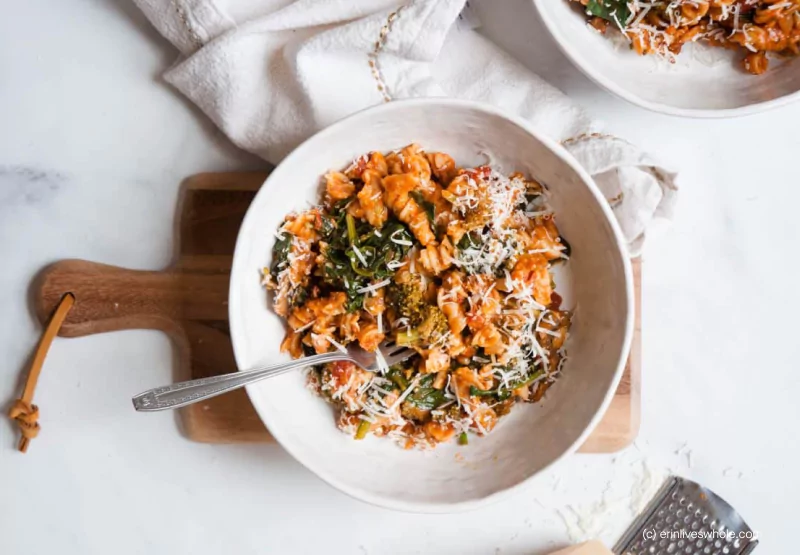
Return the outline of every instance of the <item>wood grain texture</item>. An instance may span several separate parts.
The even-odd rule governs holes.
[[[60,332],[62,336],[73,337],[127,329],[157,329],[169,334],[176,348],[175,381],[211,376],[236,370],[228,328],[227,300],[230,270],[236,237],[243,217],[256,192],[266,178],[266,172],[199,174],[183,182],[176,220],[177,235],[175,261],[168,269],[156,272],[131,270],[80,260],[64,260],[45,268],[36,278],[33,288],[35,312],[43,324],[65,292],[72,292],[77,299]],[[271,437],[254,410],[244,390],[239,390],[180,409],[182,433],[191,440],[210,443],[270,442]],[[612,452],[624,447],[635,439],[639,425],[640,351],[640,262],[634,262],[637,297],[637,318],[632,353],[617,392],[605,416],[581,450],[585,452]]]

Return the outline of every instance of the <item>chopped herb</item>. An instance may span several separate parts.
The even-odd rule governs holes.
[[[458,444],[461,445],[467,445],[468,443],[468,436],[466,431],[463,432],[462,431],[458,438]]]

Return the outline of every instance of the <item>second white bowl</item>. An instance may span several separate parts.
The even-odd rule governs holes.
[[[731,117],[750,114],[786,104],[800,97],[800,60],[770,61],[770,70],[758,76],[745,73],[740,66],[741,53],[708,46],[701,43],[686,45],[674,64],[653,56],[639,56],[624,43],[622,37],[611,38],[615,31],[611,28],[604,37],[587,26],[585,18],[570,0],[533,0],[544,23],[562,50],[578,68],[599,85],[629,102],[654,111],[672,115],[707,118]]]

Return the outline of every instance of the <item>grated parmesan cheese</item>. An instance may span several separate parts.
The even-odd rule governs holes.
[[[368,293],[376,291],[390,284],[392,279],[384,279],[386,280],[357,289],[357,293]]]
[[[389,371],[389,367],[379,347],[375,352],[376,360],[377,365],[378,363],[379,371],[382,375]]]
[[[413,246],[413,243],[411,241],[403,239],[399,239],[395,236],[404,231],[401,229],[399,229],[390,235],[390,240],[394,243],[399,245],[408,246]]]
[[[364,267],[367,267],[368,265],[366,260],[356,245],[352,245],[352,248],[355,254]]]
[[[300,333],[307,330],[313,326],[316,321],[316,319],[314,319],[306,324],[294,330],[294,333]]]
[[[336,341],[331,337],[328,335],[324,335],[321,337],[323,337],[331,343],[335,347],[340,351],[345,354],[347,354],[347,349],[341,344]],[[312,339],[318,336],[317,334],[312,333]]]

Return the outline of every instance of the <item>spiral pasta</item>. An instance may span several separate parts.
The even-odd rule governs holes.
[[[506,347],[502,336],[496,326],[490,323],[486,323],[479,328],[473,335],[472,340],[472,345],[483,348],[484,352],[489,355],[494,355],[501,354]]]
[[[351,342],[358,339],[359,334],[361,330],[360,324],[361,316],[359,313],[347,313],[339,315],[338,326],[340,334],[345,342]]]
[[[377,324],[372,322],[368,322],[362,325],[357,335],[357,339],[362,348],[368,351],[372,351],[376,350],[378,346],[385,336],[385,334],[379,330]]]
[[[362,174],[364,185],[357,195],[358,200],[364,213],[363,217],[375,228],[381,228],[388,218],[388,210],[383,201],[382,177],[378,171],[367,169]]]
[[[400,221],[407,224],[418,241],[425,247],[436,241],[427,215],[417,202],[411,198],[410,193],[419,188],[419,177],[409,173],[387,176],[383,181],[383,185],[386,192],[385,197],[386,204]]]
[[[355,193],[355,186],[345,174],[340,172],[331,172],[326,175],[326,191],[332,200],[340,200],[349,198]]]
[[[427,154],[427,158],[432,172],[436,179],[445,187],[450,183],[457,173],[455,162],[452,157],[445,153],[437,152]]]
[[[446,236],[440,244],[430,244],[424,249],[420,251],[419,260],[423,268],[434,275],[438,275],[452,266],[453,261],[454,247]]]
[[[460,272],[452,271],[446,273],[442,278],[442,283],[439,289],[437,299],[438,305],[450,319],[451,315],[447,313],[452,311],[452,316],[454,320],[450,320],[450,328],[452,335],[460,334],[466,326],[466,319],[464,310],[462,305],[467,296],[463,276]]]
[[[511,272],[511,276],[516,283],[519,284],[519,288],[528,287],[532,289],[534,300],[543,306],[549,305],[552,297],[552,285],[547,263],[547,259],[540,253],[522,255]]]
[[[366,297],[363,302],[364,308],[367,312],[373,316],[377,316],[381,314],[386,310],[385,297],[385,289],[379,289],[372,294]]]

